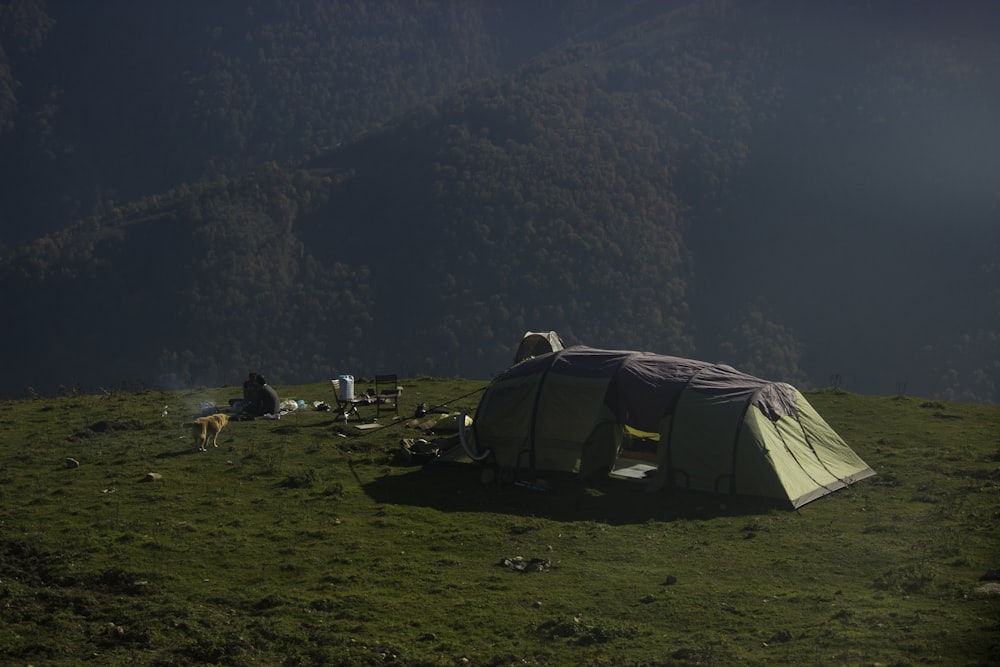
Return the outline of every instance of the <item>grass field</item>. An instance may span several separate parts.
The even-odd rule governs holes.
[[[283,398],[302,398],[311,406],[275,421],[231,422],[208,453],[197,453],[183,424],[208,400],[224,406],[238,387],[175,392],[116,392],[0,403],[0,664],[11,665],[965,665],[1000,665],[1000,408],[823,391],[806,395],[823,416],[879,475],[793,511],[724,496],[651,495],[624,481],[585,487],[571,479],[551,478],[548,491],[484,483],[475,464],[400,465],[399,440],[421,436],[407,420],[420,402],[473,411],[485,382],[426,378],[402,381],[401,421],[364,432],[310,405],[333,397],[327,384],[279,388]],[[516,556],[548,562],[542,571],[518,571],[501,563]]]

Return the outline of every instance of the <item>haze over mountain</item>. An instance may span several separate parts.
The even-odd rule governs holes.
[[[506,366],[524,330],[557,329],[567,342],[722,360],[748,372],[809,387],[837,384],[853,391],[996,402],[999,376],[1000,290],[995,259],[1000,253],[1000,53],[998,12],[991,3],[702,1],[636,2],[237,2],[184,6],[105,1],[101,18],[78,2],[0,1],[0,261],[6,323],[1,394],[140,383],[174,387],[237,382],[256,369],[277,385],[380,372],[488,377]]]

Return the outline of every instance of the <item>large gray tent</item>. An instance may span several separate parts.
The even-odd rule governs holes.
[[[657,441],[653,488],[669,487],[774,498],[797,507],[875,473],[820,416],[798,390],[788,384],[765,381],[727,366],[661,355],[577,346],[529,358],[497,376],[483,394],[473,423],[474,447],[478,455],[489,454],[499,467],[539,471],[575,471],[585,478],[608,473],[615,465],[626,430],[646,434]]]

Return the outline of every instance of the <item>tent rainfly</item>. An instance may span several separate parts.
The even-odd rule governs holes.
[[[791,385],[763,380],[722,365],[655,354],[575,346],[526,359],[497,376],[482,395],[472,427],[474,452],[482,456],[487,452],[498,467],[519,470],[577,472],[583,479],[608,474],[615,466],[626,431],[644,434],[657,441],[655,474],[650,480],[650,491],[666,487],[771,498],[796,508],[875,473],[813,409],[803,395]]]

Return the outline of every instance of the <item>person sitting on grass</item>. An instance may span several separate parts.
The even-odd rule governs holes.
[[[258,373],[251,373],[244,390],[245,401],[242,412],[253,417],[259,417],[269,414],[275,415],[279,414],[279,397],[275,389],[266,382],[263,376]]]

